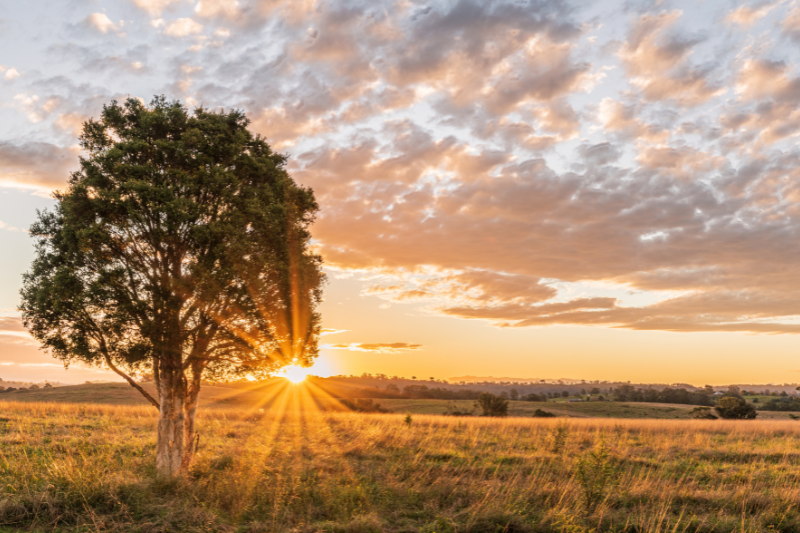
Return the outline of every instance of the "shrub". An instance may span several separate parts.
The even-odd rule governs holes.
[[[592,513],[605,496],[606,490],[616,479],[616,469],[605,443],[601,441],[593,451],[588,452],[579,460],[575,477],[581,489],[582,502],[587,513]]]
[[[559,454],[562,452],[565,446],[569,432],[569,427],[565,422],[552,429],[551,434],[552,441],[550,449],[551,453]]]
[[[754,406],[746,402],[744,398],[733,396],[723,396],[718,401],[715,410],[721,418],[728,419],[755,419],[757,415]]]
[[[695,407],[690,413],[694,419],[704,419],[715,420],[719,418],[710,412],[710,408],[706,407]]]
[[[555,417],[556,415],[551,412],[546,411],[537,408],[533,413],[533,417],[544,418],[551,417]]]
[[[481,408],[483,412],[482,416],[503,417],[508,416],[508,407],[509,401],[499,396],[486,392],[488,393],[482,393],[478,398],[475,405],[476,408]]]
[[[547,397],[545,393],[542,393],[541,395],[534,393],[530,393],[519,398],[524,401],[537,402],[547,402]]]

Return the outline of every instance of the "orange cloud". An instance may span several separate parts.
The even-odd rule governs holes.
[[[707,101],[712,97],[722,92],[723,88],[710,81],[710,72],[693,65],[689,60],[692,49],[700,40],[693,38],[686,38],[671,34],[670,30],[682,16],[682,11],[673,11],[655,16],[647,15],[640,18],[634,25],[618,54],[630,78],[630,82],[641,90],[645,99],[649,101],[671,100],[682,106],[697,106]]]
[[[333,349],[342,349],[352,351],[358,351],[378,353],[396,353],[405,350],[418,350],[422,348],[422,344],[413,344],[402,342],[395,342],[393,343],[357,343],[341,344],[325,345],[324,348]]]
[[[767,15],[778,3],[775,1],[762,3],[751,7],[743,5],[732,11],[726,16],[725,20],[729,23],[736,24],[745,27],[749,27]]]
[[[53,189],[65,186],[71,171],[75,170],[78,164],[78,155],[81,149],[76,146],[64,148],[48,143],[31,142],[20,145],[14,145],[6,143],[0,143],[0,182],[7,185],[47,189]]]

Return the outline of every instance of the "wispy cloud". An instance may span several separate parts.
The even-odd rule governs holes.
[[[418,350],[422,349],[422,345],[402,342],[396,342],[392,343],[356,343],[342,344],[322,345],[323,348],[379,353],[395,353],[410,350]]]

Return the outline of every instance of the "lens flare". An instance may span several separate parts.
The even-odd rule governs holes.
[[[309,374],[310,370],[309,368],[305,368],[298,366],[293,365],[286,367],[283,371],[284,377],[293,383],[300,383],[304,381]]]

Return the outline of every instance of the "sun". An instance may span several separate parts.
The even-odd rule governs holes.
[[[283,373],[285,378],[295,384],[303,382],[309,374],[310,370],[311,369],[293,365],[284,368]]]

